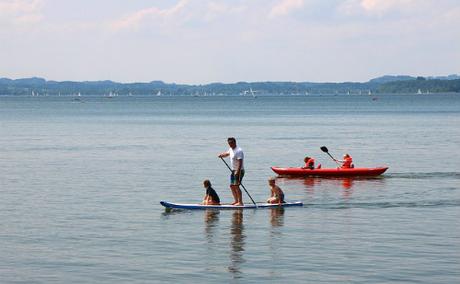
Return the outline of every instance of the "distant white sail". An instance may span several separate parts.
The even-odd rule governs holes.
[[[256,91],[253,91],[251,87],[249,91],[250,92],[253,97],[253,98],[257,98],[256,94],[255,96]]]

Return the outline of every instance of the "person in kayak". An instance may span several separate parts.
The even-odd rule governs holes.
[[[220,199],[216,192],[212,187],[211,182],[208,180],[204,180],[203,183],[205,190],[206,188],[206,193],[202,203],[204,205],[220,205]]]
[[[343,160],[334,160],[340,163],[342,163],[341,168],[354,168],[354,166],[353,161],[351,156],[348,153],[343,156]]]
[[[271,193],[270,197],[268,198],[267,203],[276,204],[278,204],[285,203],[284,198],[284,193],[280,187],[276,185],[276,179],[273,177],[272,177],[268,179],[268,183],[270,187]]]
[[[309,169],[313,170],[315,167],[315,160],[312,158],[307,156],[307,157],[304,158],[305,166],[301,168],[305,169]]]
[[[232,172],[230,176],[230,188],[233,196],[235,201],[231,204],[240,206],[244,205],[242,199],[242,193],[240,187],[241,182],[244,176],[245,171],[244,170],[244,154],[242,149],[237,146],[236,140],[234,137],[230,137],[227,139],[228,145],[231,147],[225,152],[221,153],[218,157],[221,158],[226,157],[230,157]]]

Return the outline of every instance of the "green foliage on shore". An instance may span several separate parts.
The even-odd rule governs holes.
[[[385,76],[373,79],[368,82],[361,83],[357,82],[329,83],[295,82],[240,82],[228,84],[220,83],[214,83],[203,85],[170,84],[159,81],[154,81],[147,83],[119,83],[111,81],[88,81],[82,82],[64,81],[60,82],[47,80],[40,78],[30,78],[14,80],[0,77],[0,95],[68,95],[100,95],[104,96],[113,95],[189,95],[193,96],[214,95],[251,95],[249,89],[255,90],[257,94],[278,94],[289,95],[296,94],[300,95],[317,94],[344,94],[409,93],[421,93],[460,92],[460,79],[454,79],[456,75],[451,75],[442,79],[433,79],[421,77],[399,76]]]
[[[383,93],[417,93],[420,89],[420,92],[424,93],[431,92],[429,93],[450,92],[460,92],[460,79],[452,80],[441,80],[437,79],[431,80],[427,80],[422,77],[415,80],[411,80],[390,82],[383,84],[378,87],[378,92]]]

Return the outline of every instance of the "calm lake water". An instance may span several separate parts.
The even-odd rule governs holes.
[[[116,97],[112,98],[82,97],[80,101],[67,97],[0,97],[0,283],[6,283],[219,283],[287,282],[292,283],[381,283],[385,282],[440,283],[460,283],[460,94],[417,95],[350,96],[228,97]],[[263,201],[270,195],[266,180],[273,175],[269,166],[301,166],[304,155],[312,155],[323,167],[335,167],[334,162],[318,148],[325,145],[336,158],[347,152],[352,155],[356,166],[370,167],[388,164],[390,168],[383,177],[370,179],[277,179],[278,184],[284,189],[287,200],[302,200],[306,206],[297,208],[233,211],[165,211],[159,204],[160,200],[188,203],[201,201],[204,193],[202,181],[209,178],[223,201],[232,201],[228,185],[228,170],[216,155],[228,148],[226,141],[227,136],[235,136],[246,155],[246,175],[244,184],[256,201]]]

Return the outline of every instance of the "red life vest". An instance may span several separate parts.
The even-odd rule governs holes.
[[[313,158],[310,158],[305,164],[305,168],[314,169],[314,165],[315,161]]]
[[[342,163],[342,168],[352,168],[352,157],[347,157],[349,158],[345,158],[343,164]]]

